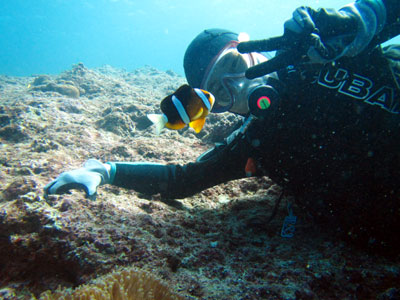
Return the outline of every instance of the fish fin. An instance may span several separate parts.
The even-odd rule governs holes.
[[[165,126],[165,125],[168,121],[167,117],[163,114],[148,114],[147,116],[151,122],[155,125],[155,132],[158,136],[162,130]]]
[[[170,129],[177,130],[183,129],[186,125],[186,124],[182,122],[178,122],[174,124],[168,123],[166,124],[165,127]]]
[[[205,123],[205,118],[200,118],[202,119],[198,119],[189,123],[189,126],[194,129],[196,133],[199,133],[202,129]]]
[[[192,118],[194,120],[200,119],[202,117],[204,110],[201,106],[198,111]]]

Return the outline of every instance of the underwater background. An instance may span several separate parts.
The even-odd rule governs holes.
[[[85,198],[82,191],[75,190],[63,195],[43,196],[43,187],[64,171],[80,168],[89,157],[104,161],[148,162],[183,165],[193,160],[229,135],[241,118],[231,113],[211,114],[199,135],[188,129],[166,131],[156,137],[147,115],[159,112],[159,101],[186,82],[182,67],[185,50],[194,37],[204,29],[220,27],[237,32],[247,32],[252,39],[261,39],[282,34],[284,21],[290,18],[294,9],[301,5],[340,8],[352,0],[282,0],[215,1],[49,0],[0,0],[0,300],[34,300],[71,299],[120,299],[129,294],[125,299],[156,300],[186,299],[191,300],[280,300],[361,299],[400,300],[400,257],[398,248],[393,249],[394,257],[381,256],[359,248],[337,237],[336,228],[314,225],[308,212],[294,203],[293,209],[297,218],[295,235],[289,239],[279,235],[293,197],[282,193],[282,188],[267,177],[241,179],[223,183],[183,199],[164,199],[159,195],[149,196],[110,185],[99,187],[96,201]],[[357,237],[350,232],[349,241]]]
[[[171,70],[183,76],[183,58],[186,48],[194,37],[203,30],[216,27],[228,29],[237,32],[248,32],[251,39],[260,39],[282,34],[284,21],[290,18],[293,11],[297,6],[306,5],[316,8],[323,7],[337,9],[352,1],[346,0],[328,0],[324,1],[298,0],[277,1],[265,0],[230,1],[226,0],[190,1],[180,0],[153,0],[147,1],[119,0],[0,0],[0,74],[15,76],[26,76],[43,73],[56,74],[71,67],[73,63],[81,62],[92,68],[107,65],[130,70],[147,65],[163,70]]]

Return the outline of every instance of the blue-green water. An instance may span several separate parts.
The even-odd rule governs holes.
[[[283,22],[290,17],[293,10],[300,5],[308,5],[316,8],[320,6],[338,8],[352,1],[336,0],[313,1],[287,0],[283,1],[261,0],[238,1],[234,0],[209,0],[203,1],[181,0],[43,0],[0,0],[0,74],[23,76],[41,73],[57,73],[70,68],[73,63],[82,62],[89,67],[98,67],[106,64],[130,70],[146,65],[150,65],[163,70],[170,69],[183,75],[182,61],[186,47],[196,35],[204,29],[216,27],[228,29],[237,32],[246,31],[254,40],[282,34]]]

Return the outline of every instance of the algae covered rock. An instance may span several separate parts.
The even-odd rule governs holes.
[[[32,86],[40,86],[49,84],[51,81],[51,77],[47,75],[38,75],[34,80],[32,84]]]
[[[30,90],[34,91],[51,92],[56,92],[63,95],[73,98],[79,98],[80,94],[79,90],[72,81],[68,81],[62,80],[55,83],[50,76],[46,75],[38,75],[30,85]]]
[[[63,95],[73,98],[79,98],[80,94],[80,93],[79,89],[72,85],[62,84],[57,84],[55,87],[55,91]]]
[[[34,190],[37,186],[36,182],[33,180],[29,178],[21,177],[17,177],[16,179],[5,188],[2,194],[3,198],[7,201],[14,200],[16,199],[20,196],[24,195]]]
[[[29,135],[25,128],[23,126],[16,124],[10,124],[0,129],[0,138],[1,138],[7,141],[12,142],[19,143],[25,141],[29,139]]]
[[[120,136],[129,136],[134,135],[136,129],[134,123],[128,115],[121,111],[117,110],[106,110],[104,117],[98,120],[95,124],[100,128],[112,132]]]
[[[35,91],[50,92],[56,92],[62,95],[64,95],[73,98],[79,98],[80,94],[80,93],[79,89],[72,85],[66,84],[58,84],[53,82],[49,82],[49,83],[32,87],[31,90]]]

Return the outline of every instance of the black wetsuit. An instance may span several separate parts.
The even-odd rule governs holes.
[[[400,80],[400,47],[394,46],[384,51],[372,45],[355,58],[343,58],[336,62],[317,69],[310,67],[282,70],[279,74],[280,80],[286,87],[276,111],[267,119],[253,121],[243,135],[239,134],[232,141],[221,143],[197,161],[183,166],[172,165],[113,163],[115,170],[114,185],[134,189],[140,192],[151,194],[160,193],[167,198],[181,198],[192,195],[209,187],[231,180],[245,177],[245,166],[248,159],[253,158],[259,167],[256,175],[267,175],[291,192],[300,204],[319,218],[333,220],[344,233],[351,232],[363,242],[380,246],[400,241],[397,231],[400,226]],[[382,34],[394,35],[391,25],[400,33],[398,20],[391,16]],[[399,16],[398,3],[392,2]]]

